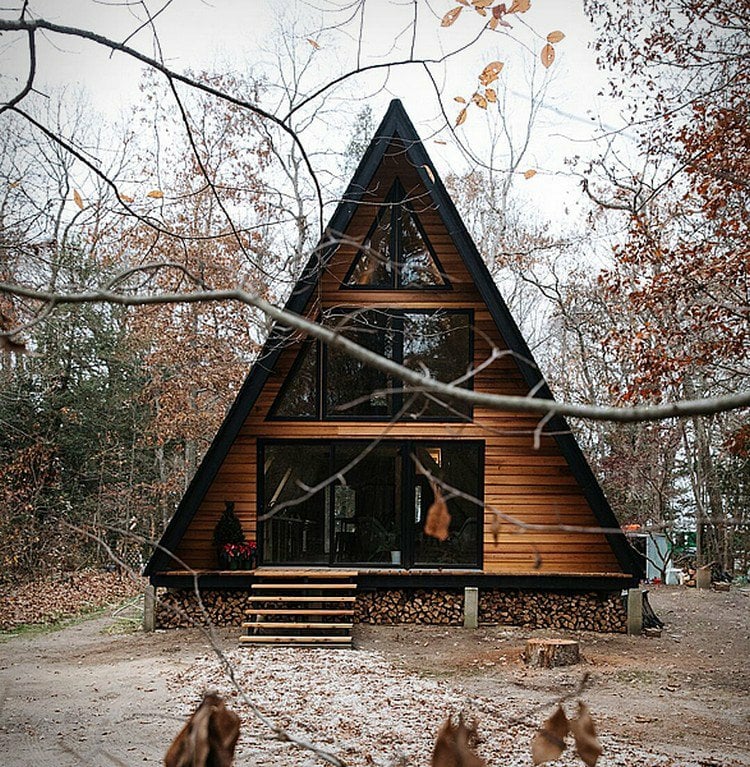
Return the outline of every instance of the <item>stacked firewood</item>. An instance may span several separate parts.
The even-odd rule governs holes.
[[[480,621],[508,625],[516,625],[534,628],[551,628],[569,630],[588,630],[602,632],[622,633],[626,630],[626,608],[619,593],[607,594],[593,593],[566,593],[535,591],[488,590],[480,592]]]
[[[458,625],[463,622],[463,591],[389,589],[359,593],[355,611],[355,622],[388,625],[403,623],[412,623]]]
[[[197,599],[193,589],[175,589],[159,593],[156,614],[156,627],[161,628],[181,628],[199,625],[232,626],[240,626],[245,618],[244,611],[247,607],[247,592],[242,590],[201,590],[201,604]]]

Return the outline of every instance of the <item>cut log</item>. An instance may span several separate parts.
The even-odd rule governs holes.
[[[527,640],[523,656],[526,664],[532,667],[541,668],[548,668],[578,664],[580,661],[579,643],[573,640],[555,639],[535,639]]]

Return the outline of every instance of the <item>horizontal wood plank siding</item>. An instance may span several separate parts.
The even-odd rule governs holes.
[[[472,423],[455,423],[309,422],[267,420],[267,415],[301,347],[301,341],[289,342],[182,541],[177,554],[190,567],[207,570],[217,566],[211,538],[226,501],[233,501],[248,538],[256,535],[256,511],[257,438],[298,439],[371,439],[385,436],[392,439],[481,439],[485,444],[484,572],[493,573],[567,573],[594,574],[622,572],[611,548],[601,532],[563,531],[560,526],[597,528],[596,519],[552,436],[542,436],[537,450],[534,446],[534,432],[539,419],[526,415],[475,408]],[[431,208],[416,171],[402,163],[398,168],[398,177],[413,199],[411,203],[450,282],[451,289],[412,291],[391,291],[342,288],[343,280],[357,252],[352,244],[342,244],[322,276],[320,288],[305,313],[315,317],[319,309],[355,307],[416,309],[473,309],[474,315],[475,367],[485,363],[494,349],[507,350],[494,322],[437,212]],[[527,395],[527,389],[516,358],[506,353],[476,375],[473,387],[480,392]],[[357,210],[346,233],[355,240],[366,235],[380,204],[397,176],[395,163],[402,154],[394,149],[393,157],[386,158],[373,184],[373,192]],[[499,531],[493,529],[494,509],[504,515]],[[522,525],[546,525],[545,530],[525,529]],[[507,519],[518,520],[518,527]]]

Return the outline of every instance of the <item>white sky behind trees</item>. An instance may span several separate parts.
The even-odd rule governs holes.
[[[482,68],[493,59],[506,63],[497,90],[507,89],[507,112],[516,128],[522,127],[528,107],[529,79],[533,67],[541,74],[538,55],[548,31],[561,30],[567,37],[556,46],[557,58],[549,72],[550,82],[524,166],[539,171],[532,180],[519,179],[518,189],[528,213],[557,228],[578,219],[576,208],[584,202],[576,181],[571,178],[564,159],[574,154],[588,155],[596,151],[595,136],[602,113],[607,124],[619,124],[613,105],[596,94],[606,84],[589,47],[593,33],[579,0],[534,0],[529,13],[509,18],[514,27],[505,34],[485,35],[479,43],[432,70],[442,93],[442,105],[453,122],[460,108],[453,96],[471,97]],[[275,49],[290,48],[301,61],[312,52],[308,37],[320,44],[301,86],[308,92],[356,66],[360,16],[343,27],[336,27],[352,12],[337,10],[346,4],[324,0],[290,3],[260,0],[160,0],[147,3],[152,14],[163,8],[154,21],[165,63],[174,70],[249,71],[273,84],[281,74]],[[353,77],[330,93],[325,113],[302,134],[307,151],[321,156],[348,143],[351,118],[367,103],[378,122],[392,97],[400,98],[415,123],[440,174],[464,172],[471,166],[445,127],[435,90],[421,67],[415,64]],[[44,93],[62,87],[84,89],[93,104],[92,120],[127,120],[139,98],[141,66],[127,57],[82,39],[45,34],[46,44],[39,43],[36,88]],[[60,24],[87,29],[124,42],[146,54],[157,57],[152,29],[147,25],[137,32],[145,17],[142,3],[114,0],[30,0],[29,14]],[[368,0],[363,25],[362,65],[408,57],[412,41],[408,26],[414,9],[411,2]],[[439,18],[458,4],[453,0],[418,0],[418,27],[414,48],[414,57],[437,57],[473,39],[486,21],[467,7],[453,26],[441,30]],[[27,78],[28,56],[25,35],[5,33],[0,38],[0,98],[4,100],[19,90]],[[494,117],[471,107],[467,121],[456,132],[477,155],[486,160],[490,155],[490,136],[487,125]],[[0,17],[17,19],[22,3],[0,0]],[[277,94],[270,86],[261,105],[275,112]],[[284,76],[290,76],[292,65],[288,52],[282,54]],[[321,104],[316,100],[307,113]],[[494,160],[502,168],[502,156]]]

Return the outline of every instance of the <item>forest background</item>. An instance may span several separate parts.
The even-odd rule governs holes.
[[[718,402],[711,415],[617,422],[573,418],[574,428],[622,524],[637,524],[695,545],[697,560],[747,575],[750,514],[750,429],[747,408],[734,407],[748,382],[750,284],[748,242],[750,7],[732,2],[592,0],[582,2],[368,1],[210,6],[202,1],[110,4],[81,0],[62,10],[55,3],[20,3],[0,13],[3,102],[0,112],[0,536],[0,578],[12,581],[108,561],[112,552],[136,567],[149,555],[269,331],[272,322],[262,306],[220,301],[148,303],[149,297],[235,288],[282,307],[392,96],[402,98],[558,401],[627,407],[706,399]],[[97,291],[141,301],[72,301],[69,297]],[[198,36],[222,53],[190,52]]]

